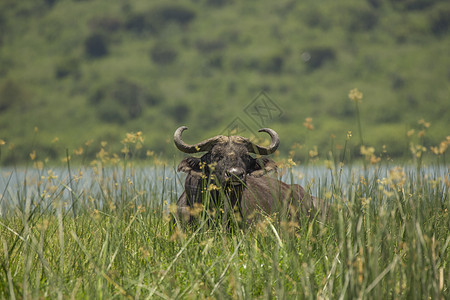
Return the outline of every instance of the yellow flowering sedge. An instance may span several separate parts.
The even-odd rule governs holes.
[[[349,95],[348,94],[349,99],[356,103],[360,103],[362,101],[363,95],[357,88],[353,88],[355,89],[350,90]]]
[[[314,125],[312,123],[312,118],[308,117],[305,120],[305,122],[303,124],[307,129],[312,131],[313,129],[314,131]]]

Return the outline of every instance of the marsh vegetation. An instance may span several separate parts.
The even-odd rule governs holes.
[[[302,217],[297,220],[287,220],[275,215],[265,216],[247,229],[222,227],[220,223],[208,222],[210,216],[199,209],[191,212],[202,216],[196,227],[185,227],[173,222],[174,204],[182,191],[181,180],[174,171],[176,165],[164,164],[155,159],[154,167],[140,167],[124,153],[112,155],[103,150],[90,165],[71,167],[70,163],[58,169],[35,161],[28,168],[10,168],[1,170],[0,224],[1,250],[0,292],[1,298],[87,298],[230,298],[262,298],[269,297],[292,298],[380,298],[421,299],[425,298],[444,299],[449,292],[450,229],[448,166],[442,164],[426,167],[419,165],[399,166],[383,159],[367,166],[327,162],[302,168],[294,167],[292,159],[286,161],[279,173],[284,179],[301,183],[309,192],[331,203],[331,215],[327,221]],[[141,134],[128,134],[129,150],[139,144]]]

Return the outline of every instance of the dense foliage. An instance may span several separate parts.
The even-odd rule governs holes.
[[[237,120],[247,136],[264,126],[270,126],[280,133],[282,144],[280,150],[285,156],[294,143],[306,146],[297,158],[303,160],[316,145],[320,156],[326,156],[328,148],[344,143],[346,131],[358,132],[354,105],[347,99],[348,90],[357,87],[366,95],[360,107],[362,129],[366,132],[366,144],[374,146],[380,152],[384,144],[393,156],[401,156],[410,151],[408,131],[417,128],[417,121],[423,119],[432,124],[422,142],[427,147],[436,145],[448,135],[450,103],[449,98],[450,68],[449,43],[450,5],[449,1],[431,0],[259,1],[203,0],[162,1],[52,0],[3,0],[0,5],[0,139],[5,143],[0,158],[1,162],[9,164],[23,161],[34,149],[44,158],[55,159],[64,157],[66,147],[70,153],[91,139],[98,141],[88,154],[91,158],[100,148],[99,141],[106,141],[117,149],[122,135],[130,131],[143,131],[146,137],[145,147],[170,158],[175,153],[170,138],[177,127],[184,124],[190,127],[190,139],[196,140],[220,133]],[[245,110],[262,91],[279,109],[275,115],[264,109],[256,116]],[[311,133],[303,127],[305,118],[312,118],[316,130]],[[350,145],[351,152],[359,155],[359,145]],[[34,137],[34,127],[39,127],[40,136]]]

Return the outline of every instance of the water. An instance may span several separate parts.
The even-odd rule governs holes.
[[[154,200],[156,195],[162,202],[171,202],[182,189],[180,178],[170,167],[156,167],[127,169],[117,168],[101,168],[81,167],[72,169],[69,174],[68,168],[27,169],[23,168],[4,168],[0,170],[0,216],[17,208],[24,211],[28,205],[31,209],[38,206],[42,209],[48,209],[53,206],[55,199],[63,201],[67,209],[72,209],[72,202],[79,207],[94,204],[99,210],[109,200],[124,199],[126,195],[139,194],[141,202]]]
[[[182,192],[185,175],[184,173],[177,173],[173,167],[136,167],[132,169],[80,167],[71,170],[70,175],[67,168],[47,168],[41,169],[29,168],[4,168],[0,170],[0,217],[17,209],[24,211],[38,207],[42,210],[51,209],[54,205],[55,199],[62,200],[67,210],[71,210],[74,203],[77,207],[90,206],[100,209],[110,200],[117,201],[121,199],[128,202],[133,196],[137,204],[149,206],[154,202],[165,203],[174,203]],[[289,170],[283,169],[279,171],[279,175],[284,182],[301,184],[309,193],[319,197],[332,187],[339,187],[343,189],[362,180],[371,182],[388,177],[394,166],[376,167],[369,168],[365,173],[362,167],[346,167],[331,170],[323,166],[310,166],[306,167],[295,167]],[[449,166],[436,166],[422,168],[418,171],[414,166],[402,167],[406,177],[410,180],[415,180],[420,177],[429,180],[438,180],[442,190],[446,189],[444,181],[445,176],[449,176]]]

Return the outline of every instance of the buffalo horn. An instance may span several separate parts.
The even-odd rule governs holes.
[[[193,145],[186,144],[181,137],[182,133],[188,128],[185,126],[181,126],[175,131],[174,136],[174,141],[177,148],[181,151],[185,153],[194,153],[201,152],[210,151],[215,144],[221,140],[225,139],[225,137],[221,135],[216,136]],[[271,144],[267,147],[260,146],[251,142],[247,139],[244,139],[246,143],[248,151],[252,153],[263,155],[268,155],[274,153],[277,149],[280,142],[278,134],[273,130],[269,128],[263,128],[258,131],[268,133],[271,137]]]
[[[218,136],[208,139],[196,144],[192,145],[187,144],[182,140],[181,136],[183,131],[187,129],[187,127],[185,126],[181,126],[175,131],[174,136],[174,141],[177,148],[181,151],[185,153],[192,153],[203,152],[211,150],[215,143],[222,138],[222,136]]]
[[[247,148],[249,152],[262,155],[268,155],[274,153],[277,149],[279,145],[280,142],[278,134],[273,130],[269,128],[263,128],[258,131],[259,132],[264,132],[268,133],[271,137],[271,144],[267,147],[263,147],[256,144],[250,142],[247,144]]]

